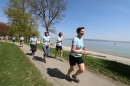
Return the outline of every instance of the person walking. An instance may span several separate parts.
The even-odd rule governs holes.
[[[71,81],[72,79],[70,77],[71,72],[75,69],[76,64],[77,64],[79,68],[76,72],[76,73],[72,75],[73,80],[78,83],[79,82],[79,78],[78,80],[77,76],[85,71],[85,68],[84,63],[82,59],[82,54],[87,55],[88,54],[86,50],[85,49],[87,48],[84,48],[83,38],[82,37],[84,34],[84,27],[79,27],[78,29],[77,27],[76,33],[77,31],[77,36],[73,38],[72,43],[72,45],[69,57],[70,68],[69,69],[66,76],[66,80]]]
[[[23,48],[24,41],[24,37],[22,35],[20,38],[20,44]]]
[[[37,39],[35,34],[34,33],[32,38],[30,38],[30,45],[32,53],[32,55],[36,55],[35,54],[37,47]]]
[[[50,48],[49,49],[50,41],[50,37],[48,32],[43,33],[46,35],[42,37],[41,43],[43,44],[42,47],[44,54],[43,55],[45,64],[46,62],[46,58],[49,54]]]
[[[60,51],[60,60],[63,61],[62,56],[62,41],[63,39],[62,34],[63,36],[62,32],[60,32],[56,41],[56,48],[55,57],[54,55],[55,59],[58,51],[59,49]]]

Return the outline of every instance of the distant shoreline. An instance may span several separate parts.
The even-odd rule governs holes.
[[[130,65],[130,58],[120,56],[108,54],[106,53],[94,51],[87,50],[87,52],[93,56],[94,55],[95,56],[99,56],[100,57],[101,55],[101,59],[109,60],[114,61],[128,65]],[[68,51],[72,50],[70,49],[72,48],[68,46],[64,46],[63,44],[62,48],[63,46],[63,50]],[[51,47],[55,48],[56,45],[55,44],[52,46]],[[105,59],[104,57],[105,55]]]
[[[117,43],[115,42],[120,43],[130,43],[130,41],[118,41],[112,40],[108,40],[96,39],[85,39],[83,40],[90,41],[97,41],[108,42],[112,42]],[[74,38],[64,38],[64,40],[72,40]],[[51,38],[54,39],[58,39],[56,38]]]

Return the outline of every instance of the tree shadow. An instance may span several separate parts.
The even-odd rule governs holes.
[[[60,71],[59,69],[55,68],[47,68],[47,73],[52,77],[56,77],[60,79],[65,79],[65,74]]]

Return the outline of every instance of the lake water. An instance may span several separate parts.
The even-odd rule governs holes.
[[[86,40],[88,39],[84,40],[84,44],[87,48],[87,50],[93,51],[100,52],[113,55],[119,56],[123,57],[130,58],[130,42],[123,42],[111,41],[107,41],[93,40]],[[61,43],[65,46],[69,46],[70,47],[72,43],[72,39],[63,39],[63,43]],[[56,39],[51,39],[52,44],[53,43],[56,43]]]

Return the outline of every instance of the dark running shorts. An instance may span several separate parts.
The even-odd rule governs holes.
[[[82,59],[82,57],[75,57],[71,55],[69,55],[69,61],[70,65],[74,66],[75,65],[77,64],[75,63],[79,64],[84,63]]]
[[[20,40],[20,42],[23,42],[23,40]]]
[[[56,47],[57,52],[60,48],[60,52],[62,50],[62,46],[56,46]]]

